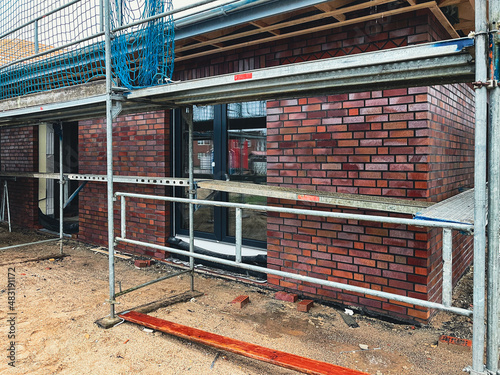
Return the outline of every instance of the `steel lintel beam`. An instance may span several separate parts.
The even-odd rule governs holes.
[[[322,94],[367,91],[371,89],[431,85],[455,82],[470,82],[474,76],[473,59],[466,50],[474,45],[474,40],[467,38],[463,38],[450,41],[425,44],[313,61],[199,79],[167,85],[137,90],[128,95],[129,99],[151,98],[154,102],[175,105],[200,104],[210,104],[250,100],[254,98],[265,99],[277,99]]]
[[[468,49],[474,46],[474,40],[469,38],[453,40],[365,53],[286,65],[212,77],[135,90],[127,95],[121,92],[113,95],[113,100],[122,100],[122,114],[147,111],[168,107],[186,106],[196,104],[213,104],[253,100],[280,99],[365,91],[404,87],[433,85],[460,82],[471,82],[474,78],[474,63]],[[23,107],[13,108],[9,107],[0,112],[0,125],[9,125],[35,123],[52,119],[65,120],[78,120],[105,116],[105,94],[90,96],[80,94],[83,84],[72,88],[66,88],[63,96],[45,97],[43,93],[30,96],[30,101],[26,102]],[[65,101],[66,96],[72,99]]]

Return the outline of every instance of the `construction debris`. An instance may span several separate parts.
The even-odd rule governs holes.
[[[127,260],[133,259],[131,258],[133,257],[121,254],[120,254],[115,251],[114,257]],[[100,248],[94,248],[90,250],[92,251],[109,256],[109,252]]]
[[[278,291],[280,292],[275,293],[275,298],[279,300],[295,303],[297,301],[298,297],[298,295],[296,294],[289,293],[282,291]]]
[[[135,267],[138,268],[144,268],[149,267],[155,262],[152,260],[150,260],[136,259],[134,262]]]
[[[472,341],[467,339],[463,339],[455,337],[443,335],[442,334],[439,338],[439,342],[467,347],[472,347]]]
[[[350,316],[345,314],[346,313],[339,312],[339,313],[344,321],[349,327],[354,328],[358,328],[359,326],[355,319],[354,318]]]
[[[26,263],[33,262],[43,261],[48,260],[54,262],[57,258],[57,260],[62,259],[69,256],[68,254],[62,254],[58,255],[53,255],[45,256],[37,258],[32,258],[21,260],[15,261],[13,262],[1,263],[0,266],[4,266],[9,265]]]
[[[247,305],[250,301],[249,296],[245,295],[240,295],[231,302],[233,304],[241,309],[242,308]]]
[[[299,302],[297,306],[298,311],[303,312],[309,312],[309,311],[314,305],[314,304],[313,300],[303,300]]]

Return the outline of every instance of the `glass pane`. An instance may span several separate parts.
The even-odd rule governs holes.
[[[267,171],[266,152],[266,138],[267,134],[266,125],[266,105],[264,101],[256,102],[238,103],[228,105],[228,174],[231,181],[250,182],[256,184],[266,184]],[[243,210],[243,238],[262,241],[266,241],[267,233],[267,220],[265,212],[259,212],[251,210]],[[230,202],[264,205],[268,202],[266,197],[253,196],[231,193],[227,195]],[[229,209],[228,235],[235,236],[235,209]]]
[[[193,164],[194,178],[213,178],[213,154],[214,150],[213,137],[213,126],[214,110],[213,106],[199,107],[195,106],[193,110]],[[214,211],[213,207],[203,206],[196,206],[194,216],[194,230],[199,231],[213,233],[214,229]],[[183,124],[183,138],[182,153],[183,177],[189,177],[189,163],[188,130],[186,124]],[[187,204],[181,204],[181,227],[184,229],[189,229],[189,209]],[[197,196],[200,199],[213,199],[213,195],[210,190],[198,189]],[[183,189],[183,197],[188,197],[188,189]]]
[[[267,240],[267,215],[265,211],[245,210],[242,211],[242,235],[243,239],[248,239],[266,242]],[[262,205],[267,205],[267,198],[260,196],[253,196],[233,193],[229,193],[228,196],[229,202]],[[229,208],[228,233],[231,236],[235,236],[235,208]]]

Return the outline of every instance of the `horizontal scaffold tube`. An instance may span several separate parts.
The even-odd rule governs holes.
[[[116,241],[155,249],[162,250],[177,254],[204,260],[248,270],[284,277],[325,286],[352,292],[364,294],[404,303],[451,312],[459,315],[472,316],[472,311],[465,309],[454,307],[447,307],[439,303],[431,302],[410,297],[403,296],[342,283],[300,275],[253,265],[241,263],[213,257],[205,255],[149,243],[117,237]]]
[[[204,200],[173,197],[158,196],[141,194],[117,192],[115,196],[122,196],[134,198],[156,200],[183,203],[194,203],[200,205],[204,205],[248,209],[260,211],[279,212],[301,215],[305,215],[323,217],[327,217],[350,220],[370,221],[375,222],[409,225],[421,227],[440,228],[446,228],[463,231],[469,233],[473,231],[473,226],[469,224],[464,224],[438,221],[409,219],[393,217],[333,212],[317,211],[302,209],[298,209],[279,207],[258,205],[254,205]]]

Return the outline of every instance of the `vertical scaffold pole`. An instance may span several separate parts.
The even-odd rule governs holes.
[[[99,12],[100,32],[105,31],[104,10],[105,6],[104,5],[104,0],[99,0]]]
[[[2,206],[1,210],[2,220],[4,220],[5,212],[5,207],[7,211],[7,218],[8,222],[9,232],[12,232],[11,222],[10,211],[9,199],[8,192],[8,185],[7,180],[4,180],[4,188],[3,193]]]
[[[111,51],[111,41],[110,0],[104,0],[104,13],[105,35],[105,56],[106,78],[106,140],[107,184],[107,203],[108,225],[109,281],[109,291],[110,317],[115,319],[115,280],[114,257],[114,227],[113,196],[113,150],[112,141],[113,133],[112,129],[113,119],[113,112],[112,114],[113,104],[111,95],[112,93],[112,74]]]
[[[443,257],[442,286],[442,301],[443,305],[447,306],[451,306],[452,300],[452,235],[452,230],[448,228],[443,228],[443,237],[442,244],[443,252],[442,259]]]
[[[500,89],[496,83],[490,91],[489,105],[489,175],[488,232],[488,262],[487,313],[486,368],[490,373],[499,374],[499,352],[500,338],[499,303],[500,293],[499,289],[500,281],[500,240],[499,236],[500,226],[500,146],[499,142],[500,136]],[[499,37],[498,33],[500,18],[500,6],[499,1],[489,1],[490,38],[489,43],[490,48],[489,77],[492,82],[496,82],[500,79],[498,62],[499,56]]]
[[[189,175],[189,199],[194,199],[194,172],[193,139],[193,106],[184,107],[182,111],[184,120],[188,128],[188,155],[189,163],[188,161]],[[194,254],[194,204],[190,202],[189,205],[189,251]],[[191,290],[194,291],[194,258],[190,256],[191,284]]]
[[[235,261],[239,263],[243,262],[242,261],[242,209],[240,208],[236,208],[235,211],[236,218],[235,229]]]
[[[59,186],[59,227],[60,249],[60,254],[63,254],[63,248],[64,226],[64,185],[63,156],[63,126],[61,122],[59,125]]]
[[[473,287],[473,333],[472,374],[484,374],[484,360],[485,330],[484,326],[485,312],[485,257],[486,235],[486,163],[487,157],[486,153],[487,147],[487,104],[488,96],[487,89],[484,85],[478,84],[475,91],[475,157],[474,176],[475,198],[474,227],[474,264]],[[476,67],[475,78],[476,82],[487,82],[487,23],[486,0],[475,0],[475,57]]]

